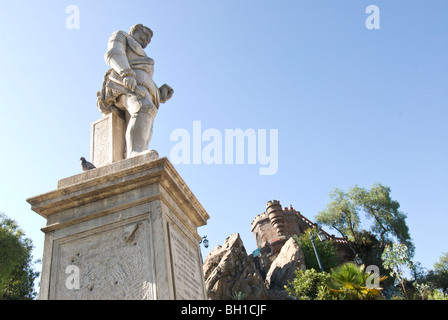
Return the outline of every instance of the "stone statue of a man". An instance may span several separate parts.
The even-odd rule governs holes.
[[[144,49],[150,43],[153,33],[151,29],[138,23],[131,28],[129,34],[123,31],[116,31],[109,37],[108,49],[105,55],[105,61],[111,68],[105,75],[102,90],[97,93],[97,106],[104,115],[115,112],[125,119],[127,124],[125,137],[126,143],[126,158],[132,157],[147,150],[152,135],[153,123],[160,103],[166,102],[173,94],[173,89],[164,83],[159,89],[153,80],[154,60],[146,55]]]

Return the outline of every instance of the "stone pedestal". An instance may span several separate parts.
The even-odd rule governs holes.
[[[196,231],[198,227],[206,224],[209,216],[171,164],[165,157],[151,161],[151,154],[147,153],[76,175],[59,181],[57,190],[27,199],[34,211],[47,219],[47,226],[41,229],[45,234],[45,240],[39,299],[206,299],[199,242],[201,238]]]
[[[91,140],[90,161],[97,167],[103,166],[121,160],[125,158],[125,137],[126,125],[125,120],[120,117],[115,113],[111,113],[96,121],[91,124]]]

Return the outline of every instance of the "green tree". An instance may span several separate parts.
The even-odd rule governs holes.
[[[318,223],[332,227],[338,230],[343,235],[356,242],[357,237],[356,236],[359,231],[360,220],[359,217],[358,208],[354,205],[353,201],[349,198],[348,194],[337,188],[331,192],[329,196],[332,201],[327,205],[326,209],[318,213],[316,220]]]
[[[330,195],[331,202],[327,206],[325,210],[320,211],[316,217],[316,221],[322,224],[327,225],[336,229],[352,243],[355,248],[360,245],[362,232],[360,232],[361,227],[360,222],[360,212],[364,212],[367,218],[372,221],[369,232],[379,239],[379,249],[381,253],[387,244],[390,244],[395,241],[406,245],[412,257],[414,248],[406,221],[406,216],[403,212],[399,211],[399,202],[391,199],[390,192],[390,188],[377,183],[369,190],[357,186],[350,188],[347,193],[336,188]]]
[[[428,295],[428,300],[448,300],[448,294],[447,294],[440,290],[436,289],[433,292]]]
[[[321,241],[317,238],[314,241],[318,254],[323,266],[324,270],[328,271],[332,268],[336,266],[341,262],[339,257],[333,240]],[[320,270],[318,263],[310,237],[311,233],[315,231],[315,228],[309,229],[299,237],[296,236],[295,238],[303,252],[305,259],[305,264],[307,269],[315,268],[313,269]]]
[[[373,219],[373,223],[370,230],[377,235],[383,247],[387,244],[393,242],[396,238],[400,244],[405,244],[411,257],[413,256],[414,248],[409,232],[409,229],[406,223],[406,214],[400,211],[399,210],[400,205],[398,201],[392,200],[390,195],[391,189],[380,184],[376,184],[369,190],[367,190],[356,186],[350,190],[350,198],[353,199],[355,205],[361,207],[366,214],[368,218]]]
[[[410,254],[408,249],[405,244],[393,243],[393,245],[386,245],[385,249],[382,254],[383,264],[385,268],[390,270],[390,275],[396,279],[396,283],[400,284],[402,288],[404,295],[408,298],[405,286],[405,281],[404,272],[406,267],[411,269],[413,264],[410,258]]]
[[[18,225],[15,221],[10,219],[2,213],[0,213],[0,300],[27,300],[34,299],[36,295],[34,288],[34,282],[39,274],[32,269],[33,265],[31,252],[33,247],[31,239],[25,238],[23,231],[19,229]]]
[[[308,269],[304,271],[299,268],[295,271],[295,277],[293,281],[289,282],[285,289],[290,296],[296,299],[301,300],[326,300],[333,299],[333,297],[330,293],[326,285],[330,277],[330,274],[326,272],[317,272],[314,268]]]
[[[434,270],[430,270],[426,276],[426,281],[430,283],[432,288],[442,290],[443,293],[448,294],[448,252],[443,254],[439,259],[439,261],[434,264]]]
[[[439,259],[439,261],[434,264],[434,270],[440,273],[448,274],[448,252],[443,254],[442,255]]]

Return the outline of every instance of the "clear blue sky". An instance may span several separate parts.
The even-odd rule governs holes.
[[[155,60],[155,80],[157,84],[167,83],[175,89],[174,97],[159,109],[150,146],[168,158],[175,142],[169,140],[172,131],[183,128],[192,133],[193,121],[201,121],[202,129],[215,128],[224,134],[225,129],[277,129],[279,134],[278,171],[274,176],[259,175],[260,164],[224,165],[182,164],[174,165],[211,217],[207,226],[199,228],[199,234],[209,236],[210,248],[202,251],[204,256],[233,233],[239,232],[249,253],[257,247],[249,228],[253,217],[264,211],[267,200],[279,199],[284,207],[292,205],[310,220],[329,203],[328,193],[336,187],[345,190],[355,185],[370,188],[376,181],[389,186],[402,211],[408,214],[407,222],[416,247],[415,259],[429,269],[448,248],[446,237],[448,181],[448,1],[419,1],[341,0],[315,1],[205,1],[13,1],[0,3],[0,94],[0,165],[0,210],[16,220],[35,245],[34,258],[41,258],[44,237],[40,229],[46,221],[31,210],[26,198],[56,189],[58,180],[81,172],[79,162],[81,156],[90,157],[90,124],[101,117],[96,107],[96,91],[100,89],[107,66],[103,59],[109,35],[116,30],[127,30],[136,23],[143,23],[154,30],[154,38],[145,51]],[[365,25],[367,5],[376,4],[380,10],[380,30],[368,30]],[[80,29],[66,29],[66,7],[74,4],[80,9]]]

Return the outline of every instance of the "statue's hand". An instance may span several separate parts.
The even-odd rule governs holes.
[[[135,91],[137,84],[137,82],[135,78],[131,76],[127,76],[123,78],[123,81],[124,87],[132,91]]]
[[[159,88],[160,94],[160,99],[162,103],[164,103],[168,100],[173,96],[174,91],[171,87],[166,84],[164,84]]]

